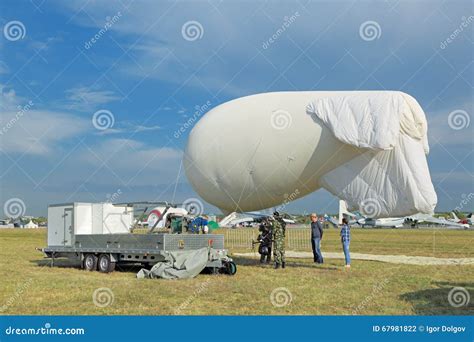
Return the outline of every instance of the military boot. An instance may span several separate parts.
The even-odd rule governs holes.
[[[278,269],[280,266],[280,264],[279,263],[275,263],[274,269]]]
[[[282,268],[285,268],[285,262],[282,262]]]

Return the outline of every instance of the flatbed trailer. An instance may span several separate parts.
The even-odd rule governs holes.
[[[228,255],[224,247],[224,236],[220,234],[173,234],[165,232],[153,232],[151,228],[148,233],[131,233],[133,224],[133,209],[128,205],[113,205],[106,203],[68,203],[70,204],[55,205],[48,207],[48,247],[40,249],[47,258],[51,258],[53,266],[56,258],[66,258],[80,260],[82,268],[89,271],[97,270],[106,273],[114,271],[116,265],[125,264],[141,264],[146,267],[165,261],[170,252],[189,251],[205,248],[209,249],[207,267],[212,273],[224,273],[232,275],[236,273],[236,265]],[[94,216],[94,212],[101,214],[101,220]],[[113,217],[108,222],[106,217]]]

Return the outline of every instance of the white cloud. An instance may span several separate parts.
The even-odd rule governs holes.
[[[98,105],[99,106],[121,99],[118,95],[117,97],[114,92],[107,90],[102,90],[94,89],[90,87],[76,87],[65,91],[67,99],[63,106],[73,110],[84,111],[92,111],[98,109]]]
[[[25,101],[24,100],[24,99],[17,96],[15,90],[11,88],[7,88],[4,84],[0,84],[0,110],[3,112],[9,110],[15,110],[20,103]],[[1,116],[0,119],[4,119]]]
[[[99,131],[95,134],[100,135],[126,134],[134,133],[149,132],[159,130],[161,129],[161,126],[157,125],[146,126],[140,125],[135,124],[130,122],[123,122],[121,123],[116,125],[115,127],[106,129],[106,130]]]
[[[8,74],[10,71],[6,63],[0,60],[0,74]]]
[[[371,70],[379,69],[379,62],[374,62],[374,56],[380,56],[382,62],[396,47],[398,56],[410,58],[410,63],[396,63],[393,72],[399,77],[411,78],[412,67],[418,69],[433,52],[433,48],[452,32],[453,23],[446,24],[454,14],[454,9],[443,7],[441,1],[435,1],[432,7],[440,7],[443,11],[427,11],[420,2],[404,2],[395,6],[387,2],[375,8],[369,3],[334,2],[323,5],[318,3],[280,2],[276,5],[270,2],[259,4],[250,2],[237,5],[209,2],[133,2],[125,10],[121,2],[99,1],[90,2],[84,6],[80,0],[58,2],[59,7],[69,16],[77,13],[73,20],[82,26],[99,28],[104,17],[120,11],[124,13],[123,18],[112,27],[113,34],[124,40],[124,49],[131,49],[134,60],[124,59],[118,62],[117,70],[141,80],[145,78],[156,79],[183,86],[192,86],[209,90],[210,94],[219,96],[220,92],[235,96],[242,96],[250,93],[266,91],[270,85],[292,91],[293,86],[305,91],[324,75],[328,76],[322,84],[343,89],[360,84]],[[344,76],[332,70],[332,66],[349,52],[362,62],[370,49],[368,69],[359,76],[344,71]],[[368,13],[381,24],[383,38],[370,46],[359,37],[359,25],[367,19]],[[190,20],[199,22],[203,29],[201,40],[189,41],[182,37],[182,26]],[[263,49],[262,45],[280,29],[288,16],[292,16],[296,12],[300,13],[298,17],[269,48]],[[387,88],[402,84],[392,81],[390,75],[385,75],[378,80]],[[316,61],[322,68],[315,68],[313,63],[305,63],[310,58]],[[307,48],[311,49],[301,56],[301,51]],[[337,85],[329,82],[337,77]],[[456,11],[466,8],[463,4]],[[393,12],[400,15],[386,15]],[[316,13],[319,20],[313,20]],[[359,65],[353,61],[357,70]],[[189,77],[196,71],[195,77]]]
[[[82,156],[82,160],[94,163],[99,163],[99,160],[106,160],[110,159],[114,166],[120,166],[121,169],[129,169],[136,170],[138,166],[143,165],[157,158],[163,162],[159,163],[151,163],[150,169],[162,168],[159,164],[166,164],[166,161],[179,160],[182,158],[182,151],[168,147],[159,147],[149,146],[142,142],[131,139],[126,139],[116,138],[114,139],[109,139],[100,143],[99,145],[93,147],[89,154],[87,153]],[[127,158],[123,157],[126,152]]]
[[[177,148],[151,146],[133,139],[109,139],[82,151],[78,156],[78,160],[81,165],[101,166],[105,162],[108,170],[113,170],[114,174],[118,176],[122,182],[129,183],[135,185],[145,185],[152,186],[158,184],[168,184],[175,180],[182,158],[183,152]],[[109,182],[108,171],[103,174],[96,174],[94,181],[98,183],[100,179],[104,178],[104,182]]]
[[[146,126],[138,125],[133,128],[134,132],[140,132],[151,131],[160,130],[161,128],[160,126],[156,125],[150,126]]]
[[[46,155],[52,152],[57,144],[61,141],[78,135],[84,132],[91,127],[91,123],[87,120],[66,113],[38,109],[33,101],[17,96],[14,90],[0,85],[0,130],[1,150],[7,152],[22,153],[36,155]]]
[[[104,136],[108,135],[119,134],[126,133],[123,129],[117,128],[107,128],[109,129],[102,130],[98,130],[96,133],[96,135]]]
[[[176,84],[184,84],[200,87],[204,84],[211,90],[221,90],[225,84],[225,93],[240,94],[249,86],[248,80],[235,79],[229,82],[246,62],[257,54],[257,49],[268,35],[263,28],[268,27],[273,31],[283,24],[284,16],[293,14],[296,10],[292,4],[282,5],[275,24],[271,23],[266,19],[260,21],[261,30],[255,30],[255,23],[250,22],[243,26],[241,18],[246,18],[255,12],[255,6],[232,7],[232,15],[228,17],[218,12],[213,13],[216,7],[210,4],[205,5],[194,3],[145,3],[135,2],[128,10],[124,10],[120,3],[98,1],[89,3],[83,8],[87,15],[80,12],[74,17],[74,21],[82,26],[99,28],[103,17],[121,10],[124,14],[122,19],[110,29],[116,34],[137,37],[132,39],[133,45],[123,47],[127,49],[131,48],[136,61],[119,63],[118,71],[141,79],[146,78],[162,80]],[[188,42],[182,35],[182,26],[189,20],[196,20],[203,26],[204,32],[202,39],[195,42]],[[61,8],[66,9],[68,16],[82,6],[76,1],[58,2]],[[268,62],[258,58],[252,62],[253,68],[260,66],[268,68]],[[263,86],[268,83],[267,79],[253,79],[250,84]],[[190,79],[190,73],[195,72],[204,63],[206,71],[199,74]],[[299,29],[297,34],[310,37],[310,30]],[[209,60],[218,49],[220,58]],[[226,6],[217,6],[224,11]],[[264,16],[258,12],[259,17]],[[223,45],[227,40],[229,44]]]
[[[60,37],[59,36],[55,37],[49,37],[44,40],[45,41],[35,40],[31,41],[30,45],[33,49],[42,51],[43,52],[49,49],[54,43],[58,42],[62,42],[64,40]]]
[[[428,134],[430,145],[434,147],[439,143],[445,146],[455,145],[462,146],[460,145],[472,146],[474,142],[474,107],[471,101],[469,100],[465,102],[458,104],[454,107],[446,108],[432,112],[427,112],[428,126]],[[464,118],[469,121],[469,125],[463,128],[456,130],[449,126],[449,114],[457,110],[461,110],[468,115]]]
[[[2,127],[0,132],[1,150],[7,152],[23,153],[27,154],[42,155],[50,154],[59,143],[64,140],[78,135],[84,133],[90,126],[90,122],[86,120],[64,113],[39,110],[29,110],[20,115],[16,112],[2,112]]]

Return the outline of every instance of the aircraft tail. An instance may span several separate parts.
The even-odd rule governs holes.
[[[452,211],[451,214],[453,218],[457,221],[461,221],[460,220],[454,211]]]
[[[236,219],[237,218],[237,214],[236,212],[232,212],[227,216],[222,219],[219,223],[220,228],[221,227],[225,227],[230,224],[230,222]]]
[[[344,216],[353,216],[353,214],[352,214],[348,211],[346,202],[344,200],[340,200],[339,203],[339,215],[338,220],[339,224],[342,224],[342,220]]]

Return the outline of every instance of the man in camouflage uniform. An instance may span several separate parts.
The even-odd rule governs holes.
[[[278,269],[280,266],[285,269],[285,232],[286,224],[280,216],[278,212],[275,212],[273,215],[274,220],[272,222],[274,245],[273,251],[275,264],[275,269]]]

